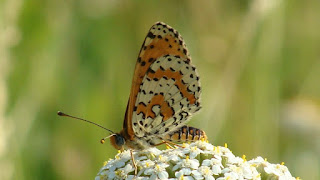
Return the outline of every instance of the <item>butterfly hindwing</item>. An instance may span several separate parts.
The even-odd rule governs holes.
[[[134,132],[137,137],[142,137],[146,136],[151,137],[162,137],[166,134],[184,125],[193,113],[197,112],[200,108],[199,98],[200,90],[199,78],[195,67],[191,65],[189,59],[184,59],[179,56],[166,55],[159,58],[153,63],[152,63],[142,81],[135,104],[135,110],[132,117],[133,129]]]
[[[161,136],[178,128],[185,124],[190,118],[193,113],[197,112],[200,108],[200,98],[199,100],[200,89],[199,78],[196,71],[195,67],[191,65],[188,61],[185,61],[178,57],[168,56],[164,62],[166,63],[166,60],[170,58],[172,59],[169,64],[172,66],[167,66],[164,71],[166,75],[163,75],[162,79],[164,79],[162,86],[166,88],[159,89],[156,86],[154,91],[159,91],[159,94],[163,96],[163,100],[160,104],[161,109],[159,113],[156,115],[156,119],[161,119],[161,122],[157,121],[153,122],[149,132],[146,128],[146,133],[151,136],[154,135]],[[184,71],[183,69],[187,67],[191,70],[189,71]],[[180,62],[181,62],[182,66],[174,66]],[[175,69],[172,67],[180,67]]]

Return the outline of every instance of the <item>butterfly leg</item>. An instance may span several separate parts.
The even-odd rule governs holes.
[[[183,148],[183,147],[175,143],[167,141],[162,140],[162,143],[160,143],[153,146],[158,146],[164,144],[165,144],[171,148],[174,148],[170,145],[176,146],[182,148]]]
[[[153,145],[154,146],[158,146],[163,144],[167,144],[167,142],[163,140],[161,141],[163,142]]]
[[[168,143],[164,141],[167,147],[172,148],[170,149],[174,149],[175,148]]]
[[[130,148],[130,152],[132,163],[135,169],[135,176],[137,176],[137,166],[135,160],[134,159],[133,152]]]
[[[181,147],[179,148],[184,148],[184,147],[172,142],[168,141],[163,141],[167,144],[170,144],[174,146]]]

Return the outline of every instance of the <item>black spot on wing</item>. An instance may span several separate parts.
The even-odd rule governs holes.
[[[143,102],[140,102],[138,103],[144,106],[145,106],[147,105]]]
[[[179,37],[179,33],[177,32],[174,34],[177,39]]]
[[[183,49],[183,52],[186,56],[187,54],[187,50],[185,49]]]
[[[154,39],[155,37],[155,35],[151,32],[150,31],[147,35],[147,37],[150,37],[148,38]]]
[[[149,62],[153,62],[154,60],[154,58],[151,58],[147,61]]]
[[[156,72],[154,70],[149,67],[147,73],[151,73],[154,74]]]

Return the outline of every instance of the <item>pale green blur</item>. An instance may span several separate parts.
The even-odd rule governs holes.
[[[223,146],[226,142],[235,155],[240,156],[245,154],[249,160],[259,155],[267,158],[272,163],[284,162],[294,176],[306,179],[320,179],[320,29],[320,1],[265,0],[209,1],[171,1],[79,0],[2,0],[0,6],[0,179],[94,179],[104,161],[118,153],[107,141],[104,145],[99,144],[100,139],[108,135],[107,131],[87,123],[56,116],[58,110],[93,121],[115,131],[121,130],[129,94],[134,67],[140,48],[149,28],[157,21],[163,21],[178,30],[185,40],[194,64],[198,70],[202,87],[202,111],[193,117],[189,124],[206,131],[211,144]]]

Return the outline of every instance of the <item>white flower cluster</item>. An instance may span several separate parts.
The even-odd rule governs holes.
[[[138,168],[138,172],[135,177],[134,172],[135,170],[133,166],[129,150],[123,152],[116,155],[114,159],[110,159],[102,168],[94,180],[115,179],[184,179],[189,180],[193,179],[220,180],[251,179],[255,180],[264,179],[295,180],[295,179],[288,170],[286,166],[278,164],[272,164],[268,162],[261,157],[248,161],[243,157],[237,157],[226,147],[214,146],[206,141],[198,141],[190,144],[182,144],[183,148],[179,148],[163,150],[162,151],[156,148],[152,148],[142,151],[137,151],[132,154],[134,154],[135,162]]]

